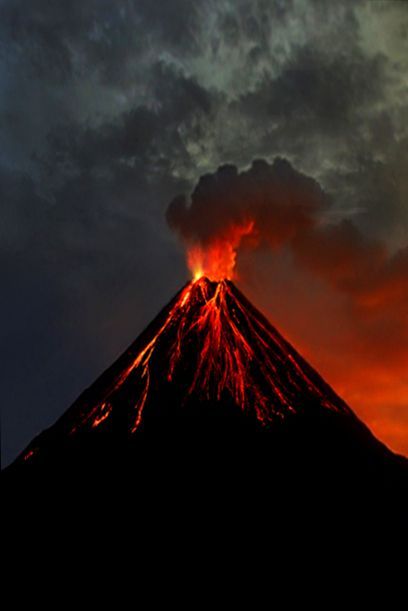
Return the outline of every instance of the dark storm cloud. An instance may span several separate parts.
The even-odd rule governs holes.
[[[171,227],[189,244],[194,243],[207,244],[227,234],[229,229],[249,221],[254,221],[257,238],[277,246],[291,239],[306,228],[315,225],[321,210],[327,206],[327,197],[316,181],[295,170],[287,160],[276,158],[271,166],[264,160],[255,160],[249,170],[240,173],[234,165],[221,166],[216,173],[202,176],[193,191],[190,202],[184,197],[176,197],[169,206],[165,215]]]
[[[408,234],[407,210],[404,203],[407,190],[405,173],[401,170],[408,162],[406,128],[402,123],[405,113],[400,110],[408,98],[390,100],[389,95],[396,77],[389,58],[383,53],[366,54],[358,45],[358,38],[354,37],[351,42],[338,49],[335,41],[325,37],[318,44],[313,40],[302,46],[296,44],[278,75],[265,73],[254,89],[241,95],[235,103],[239,113],[244,115],[252,129],[260,129],[259,149],[268,156],[271,146],[291,157],[297,164],[319,177],[325,186],[331,190],[337,205],[346,216],[349,211],[361,227],[369,229],[381,237],[389,236],[388,232],[401,243]],[[353,18],[353,31],[355,35],[356,24]],[[394,65],[397,75],[400,68]]]
[[[187,49],[194,45],[194,29],[198,16],[197,11],[189,0],[164,0],[160,5],[142,0],[113,3],[109,0],[74,0],[68,3],[60,4],[43,0],[19,0],[12,2],[4,2],[0,9],[1,27],[4,38],[3,55],[15,54],[23,56],[25,70],[38,78],[43,78],[48,81],[64,81],[72,76],[97,70],[102,80],[119,85],[130,61],[137,61],[136,53],[142,56],[144,50],[149,50],[157,38],[164,46]]]
[[[3,0],[0,4],[0,99],[2,225],[0,229],[3,268],[7,279],[8,302],[3,301],[1,314],[8,322],[7,340],[16,337],[15,363],[9,367],[4,423],[11,454],[66,406],[75,395],[125,345],[177,287],[185,274],[182,260],[163,218],[168,202],[179,193],[190,193],[200,177],[227,163],[235,165],[238,173],[251,166],[254,159],[284,157],[300,172],[318,180],[331,199],[324,213],[336,224],[347,218],[370,238],[386,238],[395,251],[406,243],[408,229],[407,198],[408,130],[407,75],[407,15],[402,3],[236,0],[211,1],[79,0],[58,3],[45,0]],[[62,370],[74,372],[59,394]],[[88,356],[81,367],[75,365],[78,349]],[[26,418],[32,394],[41,397]],[[18,376],[20,358],[25,359],[24,375]],[[34,292],[32,316],[25,308]],[[100,344],[110,347],[100,357]],[[44,361],[64,364],[50,368]]]
[[[373,125],[372,142],[372,151],[377,151],[375,141],[377,137],[386,139],[387,145],[387,152],[382,154],[370,153],[370,140],[367,144],[367,150],[360,153],[356,152],[353,159],[354,163],[349,165],[344,171],[338,170],[332,178],[339,202],[343,201],[347,207],[346,199],[353,202],[359,212],[357,220],[367,232],[386,239],[389,235],[400,245],[406,244],[408,239],[408,208],[406,204],[408,195],[408,176],[405,170],[408,166],[408,138],[399,138],[396,130],[385,136],[381,129],[388,130],[389,124],[386,118],[381,126],[381,117],[378,125]]]
[[[243,95],[239,103],[243,112],[258,121],[263,121],[266,128],[278,118],[285,128],[289,122],[296,141],[302,136],[315,133],[316,129],[327,137],[338,137],[342,129],[350,130],[350,122],[355,126],[358,115],[358,109],[364,108],[365,104],[381,96],[384,85],[384,59],[378,56],[368,60],[359,52],[351,56],[330,56],[318,51],[311,46],[294,49],[292,56],[280,74],[274,78],[271,74],[263,79],[254,91]]]
[[[210,101],[205,91],[200,88],[194,80],[177,74],[168,68],[155,64],[153,72],[155,79],[154,90],[160,100],[155,110],[144,105],[125,112],[115,120],[104,123],[96,128],[77,124],[60,125],[51,131],[48,138],[46,155],[41,158],[45,167],[50,163],[58,165],[61,172],[65,170],[88,170],[92,168],[105,168],[108,173],[120,166],[133,167],[135,173],[140,163],[140,171],[145,181],[149,174],[155,172],[158,164],[167,166],[167,171],[170,177],[173,158],[185,159],[188,164],[188,155],[179,136],[178,128],[181,124],[188,125],[199,113],[208,113],[210,109]]]

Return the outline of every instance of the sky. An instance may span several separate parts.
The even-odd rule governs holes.
[[[2,464],[7,464],[42,430],[53,423],[79,395],[131,342],[188,278],[183,241],[201,240],[250,214],[255,220],[255,239],[242,244],[237,253],[236,283],[352,407],[380,439],[397,451],[408,454],[408,3],[403,0],[162,0],[158,3],[147,0],[0,0],[0,244],[1,286]]]

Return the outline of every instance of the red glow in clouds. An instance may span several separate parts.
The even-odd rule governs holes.
[[[187,251],[187,262],[194,279],[197,280],[204,276],[213,281],[217,281],[234,278],[236,262],[237,250],[241,243],[244,237],[253,234],[254,230],[254,221],[247,221],[247,222],[230,226],[222,235],[217,237],[206,245],[199,244],[195,244],[189,247]]]

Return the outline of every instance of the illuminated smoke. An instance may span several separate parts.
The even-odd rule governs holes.
[[[237,252],[240,248],[250,248],[265,242],[272,247],[276,247],[296,237],[299,233],[316,224],[317,215],[326,208],[327,198],[317,182],[295,170],[288,161],[278,158],[271,165],[261,160],[254,161],[249,170],[239,173],[236,167],[228,165],[220,167],[215,173],[201,177],[189,200],[183,196],[176,197],[170,204],[167,211],[167,220],[183,241],[187,252],[187,262],[194,278],[203,275],[215,280],[234,277]]]

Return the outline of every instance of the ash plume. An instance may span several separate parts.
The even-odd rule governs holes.
[[[222,165],[215,173],[202,176],[190,197],[178,196],[168,206],[166,217],[170,226],[188,247],[195,244],[206,247],[219,239],[226,239],[232,228],[253,222],[253,233],[257,241],[264,241],[273,246],[277,246],[293,238],[301,232],[315,225],[319,216],[328,205],[328,199],[318,182],[293,168],[287,160],[277,157],[271,164],[263,160],[255,160],[249,169],[241,172],[233,165]]]

